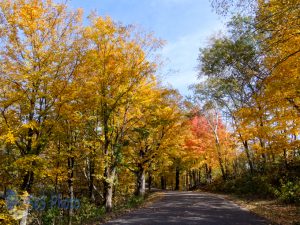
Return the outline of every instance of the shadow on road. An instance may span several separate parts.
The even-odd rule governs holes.
[[[226,200],[207,193],[185,192],[165,192],[163,198],[147,207],[130,213],[118,219],[109,222],[106,224],[120,224],[143,225],[150,225],[159,224],[164,225],[173,224],[188,225],[192,224],[211,225],[264,225],[269,223],[234,204]]]

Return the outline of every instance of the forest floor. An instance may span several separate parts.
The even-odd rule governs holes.
[[[169,191],[158,194],[159,197],[154,200],[156,201],[149,202],[141,208],[132,211],[122,215],[121,216],[111,220],[105,224],[111,224],[118,225],[116,224],[145,225],[153,225],[157,224],[166,225],[171,224],[190,225],[194,224],[209,225],[261,225],[272,224],[261,217],[254,214],[232,202],[219,195],[202,192],[179,192]]]
[[[216,195],[223,198],[233,202],[255,214],[267,219],[273,224],[284,225],[300,225],[300,206],[289,204],[284,204],[277,201],[276,200],[260,199],[253,197],[243,197],[235,195],[230,195],[218,194]]]

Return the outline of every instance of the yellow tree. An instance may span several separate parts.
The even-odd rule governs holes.
[[[39,174],[37,167],[42,159],[40,155],[44,150],[49,142],[55,126],[60,119],[60,109],[70,100],[68,97],[72,91],[69,87],[74,77],[74,73],[79,65],[81,55],[79,35],[81,17],[79,12],[69,12],[64,4],[57,4],[52,1],[32,0],[18,0],[14,1],[0,1],[1,42],[0,61],[0,93],[1,129],[1,137],[16,150],[16,164],[20,170],[20,189],[30,191],[33,184],[34,176]]]
[[[300,38],[299,29],[300,17],[299,19],[300,7],[299,1],[296,0],[288,1],[270,0],[272,1],[259,1],[258,22],[257,28],[262,31],[264,40],[263,41],[263,50],[265,50],[266,58],[265,63],[271,74],[266,81],[268,95],[273,95],[273,101],[281,101],[284,106],[287,101],[299,114],[300,110],[300,95],[299,91],[300,85],[300,80],[299,76],[300,72],[299,59],[300,51],[299,44]]]
[[[263,102],[267,107],[267,113],[269,115],[269,126],[273,135],[270,135],[270,144],[274,149],[277,156],[281,155],[284,160],[286,165],[288,164],[288,158],[292,158],[293,152],[299,145],[297,138],[299,130],[300,100],[300,52],[299,43],[300,39],[299,28],[300,20],[299,16],[300,10],[300,5],[298,0],[286,1],[272,0],[270,1],[259,1],[259,9],[257,17],[258,21],[257,28],[263,32],[263,43],[262,48],[265,52],[265,65],[271,74],[264,80],[265,89],[259,97],[259,101]]]
[[[137,179],[136,186],[136,195],[140,196],[144,196],[145,192],[145,177],[147,171],[151,170],[151,165],[156,163],[163,157],[167,155],[169,151],[177,145],[180,145],[179,138],[174,138],[181,133],[178,132],[182,115],[179,107],[180,99],[179,95],[174,90],[160,89],[156,87],[154,90],[147,90],[148,93],[144,93],[142,102],[139,105],[139,109],[142,115],[137,120],[136,124],[132,127],[131,132],[128,136],[129,141],[129,145],[126,159],[128,168],[135,174]],[[177,143],[173,142],[177,139]]]
[[[87,66],[83,72],[88,74],[89,78],[88,82],[96,97],[95,107],[93,107],[95,115],[99,122],[100,140],[105,162],[103,179],[106,210],[111,212],[112,206],[112,198],[114,181],[116,177],[116,170],[120,162],[120,156],[124,142],[125,132],[128,126],[131,116],[128,112],[130,110],[133,100],[133,96],[140,87],[141,82],[145,82],[153,76],[156,66],[148,60],[148,54],[152,54],[146,50],[155,50],[161,43],[150,36],[145,39],[141,38],[130,28],[115,24],[110,18],[98,18],[91,18],[92,25],[86,28],[85,33],[85,37],[89,42],[90,48],[87,53],[86,58],[86,64]]]

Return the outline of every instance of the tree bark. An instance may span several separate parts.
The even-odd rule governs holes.
[[[139,196],[143,197],[145,194],[145,171],[143,167],[141,166],[139,166],[139,169],[136,174],[137,176],[137,180],[136,195]]]
[[[190,171],[188,172],[189,180],[189,189],[191,190],[193,184],[192,181],[193,183],[192,178],[193,178],[192,175],[192,171]]]
[[[69,190],[70,201],[69,210],[69,220],[68,224],[71,225],[72,225],[73,209],[74,190],[73,184],[74,170],[74,163],[75,159],[72,157],[70,158],[68,158],[68,162],[69,176],[68,182]]]
[[[253,164],[251,159],[248,143],[247,139],[246,141],[243,141],[244,148],[246,153],[247,158],[250,169],[250,173],[253,174],[253,169],[254,171],[253,166]]]
[[[166,181],[165,176],[161,176],[161,188],[162,190],[166,190]]]
[[[94,191],[94,183],[95,167],[95,163],[93,158],[90,158],[89,161],[89,180],[88,178],[89,198],[92,202],[93,201],[95,200]]]
[[[179,190],[180,180],[180,170],[178,166],[177,165],[176,170],[175,185],[175,190]]]
[[[197,185],[197,175],[195,170],[192,171],[193,183],[193,187],[196,187]]]
[[[152,181],[152,176],[150,171],[149,170],[148,177],[148,187],[149,193],[151,191]]]
[[[26,191],[29,193],[30,193],[32,188],[34,177],[34,173],[32,171],[28,171],[23,178],[23,181],[21,186],[21,190]]]
[[[215,139],[217,151],[218,159],[222,175],[223,180],[225,181],[227,176],[226,175],[226,174],[223,163],[222,155],[221,151],[221,147],[218,135],[215,131],[214,133],[215,135]]]
[[[205,164],[206,178],[206,182],[210,184],[212,179],[211,172],[211,167],[206,164]]]
[[[285,168],[288,169],[289,165],[288,166],[287,152],[286,148],[283,148],[283,154],[284,158]]]
[[[106,212],[111,212],[112,210],[112,205],[113,189],[113,185],[115,177],[115,168],[111,168],[107,167],[105,168],[104,177],[104,188],[105,206]]]

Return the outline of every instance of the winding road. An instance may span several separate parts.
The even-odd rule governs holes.
[[[174,224],[183,225],[192,225],[196,224],[201,225],[265,225],[269,223],[263,219],[250,213],[250,212],[241,208],[235,204],[222,198],[212,194],[192,192],[165,192],[163,197],[148,206],[129,213],[119,218],[106,223],[107,225],[111,224],[116,225],[120,224],[133,225],[157,225],[155,224],[164,225]]]

